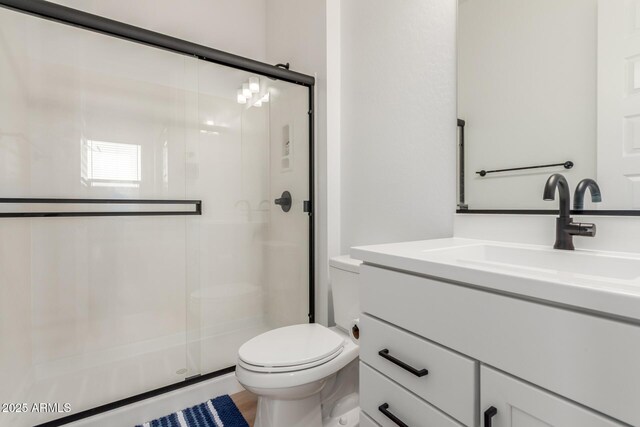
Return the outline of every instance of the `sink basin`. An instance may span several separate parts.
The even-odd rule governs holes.
[[[422,251],[426,259],[437,262],[465,264],[469,266],[474,265],[481,267],[493,267],[502,269],[515,270],[552,274],[562,276],[574,276],[586,278],[613,279],[629,281],[638,279],[640,275],[640,259],[636,258],[585,251],[564,251],[532,247],[513,246],[493,244],[477,244],[479,245],[461,246],[444,249]]]
[[[446,283],[463,284],[491,291],[523,296],[546,302],[552,302],[598,313],[640,321],[640,254],[586,250],[564,251],[545,246],[459,238],[439,239],[355,247],[351,249],[351,257],[364,261],[363,274],[371,267],[389,268],[413,274],[424,275]]]

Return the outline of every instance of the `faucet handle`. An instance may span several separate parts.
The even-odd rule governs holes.
[[[578,228],[578,235],[581,236],[594,237],[596,234],[596,225],[592,223],[579,223],[577,224]]]

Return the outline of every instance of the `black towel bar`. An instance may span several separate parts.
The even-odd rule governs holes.
[[[562,163],[549,164],[530,166],[512,168],[492,170],[482,170],[475,172],[482,177],[486,176],[487,174],[494,173],[523,170],[543,168],[559,166],[563,166],[566,169],[571,169],[575,164],[571,161],[567,161]]]

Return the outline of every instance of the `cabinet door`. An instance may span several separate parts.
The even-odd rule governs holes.
[[[565,399],[482,365],[481,370],[481,418],[483,427],[607,427],[622,427],[623,425]]]

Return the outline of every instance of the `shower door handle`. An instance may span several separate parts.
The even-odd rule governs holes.
[[[284,191],[281,196],[281,197],[274,200],[275,205],[279,205],[284,212],[288,212],[291,208],[292,203],[292,199],[291,195],[289,191]]]

